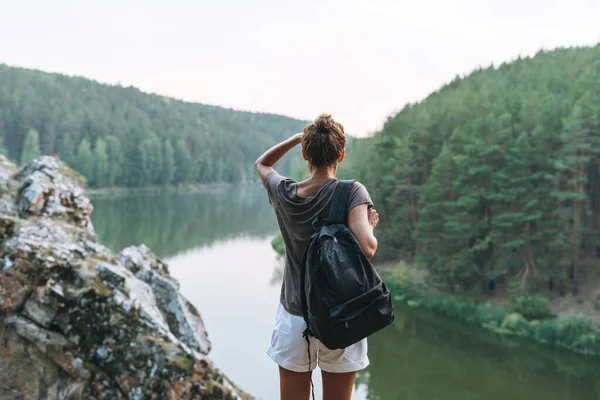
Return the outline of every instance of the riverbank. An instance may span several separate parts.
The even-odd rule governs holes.
[[[500,335],[509,335],[527,338],[537,342],[567,349],[577,353],[596,356],[600,355],[600,324],[585,314],[573,312],[563,312],[552,315],[548,313],[548,300],[542,296],[515,296],[503,306],[487,301],[481,301],[434,291],[423,284],[405,264],[401,264],[395,268],[386,268],[381,274],[394,295],[394,301],[404,303],[412,308],[423,308],[461,321],[468,324],[475,325]]]
[[[150,195],[165,194],[178,194],[199,193],[231,187],[232,183],[217,182],[219,183],[201,184],[197,183],[184,185],[170,186],[156,186],[134,187],[116,187],[94,188],[85,189],[85,194],[90,198],[124,197],[126,196],[144,194]]]

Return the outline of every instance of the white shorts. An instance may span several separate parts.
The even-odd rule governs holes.
[[[276,321],[271,340],[271,344],[267,351],[268,356],[274,360],[278,365],[285,369],[296,372],[308,372],[310,364],[310,371],[314,370],[318,364],[319,368],[325,372],[336,373],[354,372],[366,368],[369,364],[367,353],[367,338],[357,343],[344,349],[332,350],[325,347],[320,341],[313,337],[309,337],[310,341],[310,363],[308,353],[308,343],[302,335],[307,326],[303,318],[289,313],[280,303],[278,310]]]

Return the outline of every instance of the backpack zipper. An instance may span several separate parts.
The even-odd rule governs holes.
[[[338,241],[336,237],[334,236],[333,235],[333,239],[335,243],[338,243]]]

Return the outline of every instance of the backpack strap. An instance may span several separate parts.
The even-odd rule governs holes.
[[[352,186],[356,180],[340,180],[337,185],[334,192],[330,207],[329,213],[327,219],[328,223],[339,224],[345,224],[347,217],[346,213],[348,198],[349,198],[350,190]]]

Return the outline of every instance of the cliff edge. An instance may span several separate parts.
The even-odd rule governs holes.
[[[215,368],[207,356],[211,347],[200,314],[179,292],[179,283],[169,275],[168,266],[144,246],[126,248],[116,255],[98,242],[90,217],[93,207],[83,191],[81,177],[55,157],[40,157],[21,169],[0,155],[0,400],[49,399],[155,399],[159,400],[202,399],[250,399]]]

